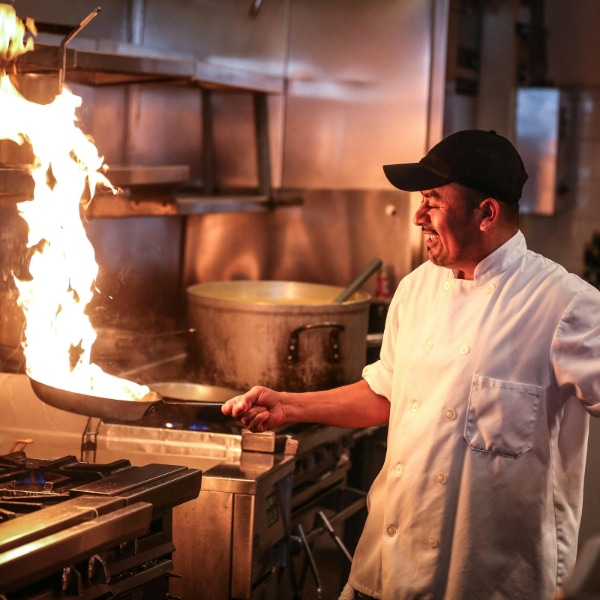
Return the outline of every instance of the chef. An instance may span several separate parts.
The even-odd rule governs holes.
[[[417,163],[385,165],[384,171],[391,184],[404,191],[421,191],[422,199],[413,221],[422,230],[429,260],[401,280],[390,305],[379,361],[366,366],[360,382],[331,390],[290,394],[257,387],[224,403],[223,412],[238,418],[253,431],[264,431],[286,423],[315,422],[344,427],[365,427],[389,422],[386,459],[368,494],[368,515],[342,598],[398,600],[468,600],[472,599],[551,600],[573,567],[576,555],[588,432],[589,415],[600,416],[600,292],[559,265],[527,249],[525,238],[518,228],[519,201],[527,174],[520,156],[508,140],[492,131],[466,130],[446,137]]]

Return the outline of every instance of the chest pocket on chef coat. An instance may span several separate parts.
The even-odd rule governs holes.
[[[517,457],[529,451],[533,443],[535,425],[543,392],[543,387],[495,379],[475,374],[472,381],[464,435],[472,449],[512,457]]]

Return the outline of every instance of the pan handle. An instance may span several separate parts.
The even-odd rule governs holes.
[[[297,364],[299,357],[299,345],[300,333],[310,330],[321,328],[332,328],[329,336],[328,361],[333,364],[337,363],[341,360],[339,338],[339,334],[346,328],[343,324],[332,322],[321,322],[319,323],[312,323],[301,326],[292,331],[288,343],[286,358],[286,365],[291,366]]]
[[[181,399],[166,397],[161,397],[161,399],[152,404],[148,409],[147,414],[154,412],[161,406],[180,407],[210,408],[220,408],[224,402],[214,402],[198,400]]]

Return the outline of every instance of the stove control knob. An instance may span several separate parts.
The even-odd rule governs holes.
[[[83,594],[83,578],[77,569],[73,566],[69,566],[64,568],[62,572],[61,583],[62,592],[67,596],[79,596]]]
[[[133,540],[129,540],[122,542],[119,546],[119,555],[122,557],[129,556],[133,556],[137,555],[139,551],[138,544],[138,539],[134,538]]]
[[[93,555],[88,562],[88,578],[91,583],[96,584],[108,584],[110,579],[110,572],[106,563],[99,555]]]

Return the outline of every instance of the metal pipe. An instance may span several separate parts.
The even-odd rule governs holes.
[[[347,559],[349,563],[352,563],[353,558],[345,545],[342,541],[333,527],[330,522],[322,511],[318,511],[317,515],[321,520],[333,540]]]
[[[60,45],[62,56],[62,63],[59,75],[59,93],[61,92],[65,81],[66,65],[66,50],[67,46],[80,32],[89,22],[99,14],[101,7],[98,7],[85,17],[78,26],[73,29],[62,41]]]
[[[272,191],[271,178],[271,162],[269,142],[268,94],[260,93],[254,93],[254,107],[256,143],[259,194],[271,198]]]
[[[215,158],[214,135],[214,124],[213,95],[211,90],[203,88],[201,92],[202,102],[202,167],[203,189],[204,196],[215,196]]]
[[[297,524],[296,528],[301,546],[304,550],[306,555],[302,571],[300,589],[295,591],[302,593],[302,588],[304,584],[306,573],[309,566],[314,578],[316,587],[315,593],[317,600],[322,600],[323,596],[323,589],[318,569],[310,547],[306,538],[306,536],[301,524]]]

